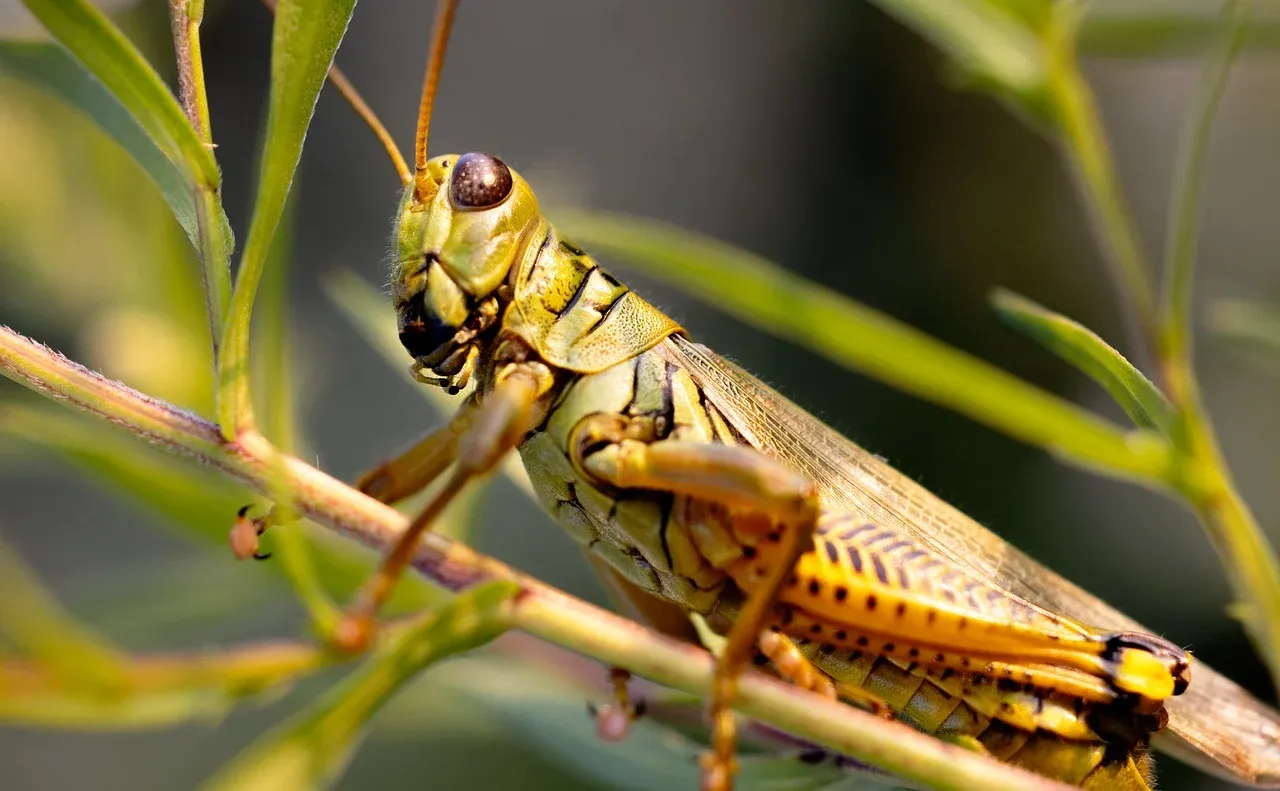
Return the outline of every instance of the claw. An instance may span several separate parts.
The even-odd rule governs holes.
[[[601,741],[610,742],[618,742],[623,740],[629,735],[632,719],[629,712],[611,703],[595,711],[596,735]]]
[[[372,617],[364,612],[347,612],[337,626],[332,637],[332,642],[335,647],[346,653],[360,653],[366,650],[372,642],[376,628]]]
[[[259,556],[259,537],[262,531],[256,520],[250,519],[246,516],[251,506],[245,506],[239,510],[234,524],[229,533],[229,543],[234,557],[239,560]]]
[[[627,685],[630,678],[630,672],[619,668],[612,668],[610,672],[610,681],[613,688],[613,700],[602,706],[588,702],[588,711],[595,721],[597,737],[603,741],[612,742],[621,741],[626,738],[630,731],[632,723],[645,714],[646,705],[643,700],[632,702],[628,694]]]
[[[271,557],[271,553],[259,552],[259,537],[271,527],[280,523],[275,506],[264,516],[250,519],[247,515],[253,505],[246,505],[238,510],[235,522],[229,534],[229,540],[233,554],[239,561],[251,558],[258,560],[265,560]]]
[[[706,752],[701,758],[700,763],[702,771],[701,791],[730,791],[732,787],[732,779],[737,770],[736,761],[723,762],[714,755]]]

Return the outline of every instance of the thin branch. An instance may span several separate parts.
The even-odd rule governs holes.
[[[1191,358],[1189,318],[1192,278],[1197,249],[1200,187],[1213,123],[1243,36],[1246,1],[1228,0],[1224,6],[1217,37],[1204,65],[1180,143],[1168,217],[1164,272],[1166,280],[1161,319],[1161,353],[1167,358]]]
[[[199,241],[199,255],[202,260],[214,363],[216,367],[225,318],[231,299],[230,255],[232,246],[231,232],[221,208],[218,185],[197,178],[193,185]],[[204,74],[199,34],[204,8],[204,0],[170,0],[170,15],[179,81],[179,95],[183,110],[201,142],[210,150],[214,147]]]
[[[0,541],[0,632],[11,646],[46,666],[50,673],[76,685],[83,691],[106,693],[118,692],[124,685],[124,654],[71,617],[47,591],[6,544]],[[0,690],[6,685],[0,679]]]
[[[456,592],[486,580],[512,580],[522,587],[510,614],[515,628],[682,691],[705,697],[710,685],[714,661],[706,651],[649,631],[640,625],[569,596],[442,536],[427,534],[419,545],[413,567],[438,584]],[[812,694],[753,671],[742,678],[737,709],[804,739],[939,789],[984,789],[995,791],[1066,791],[1069,787],[941,741],[905,726]],[[216,425],[101,376],[8,329],[0,326],[0,372],[45,395],[109,421],[139,437],[223,471],[267,495],[277,483],[279,452],[255,431],[242,432],[234,442],[223,439]],[[406,528],[406,517],[297,459],[284,456],[283,469],[299,512],[371,548],[386,548]]]
[[[179,97],[185,113],[202,141],[207,145],[212,145],[211,123],[206,93],[199,35],[203,12],[203,0],[170,0],[170,17],[179,77]]]
[[[1093,5],[1089,10],[1079,35],[1079,49],[1092,57],[1154,60],[1158,58],[1187,58],[1209,51],[1221,28],[1211,3],[1165,3],[1159,4],[1103,3]],[[1250,19],[1243,27],[1242,47],[1251,52],[1270,54],[1280,50],[1280,19],[1271,13]]]
[[[1142,252],[1135,223],[1125,201],[1091,92],[1079,71],[1074,51],[1076,26],[1069,16],[1056,28],[1052,51],[1055,56],[1051,90],[1067,154],[1081,173],[1081,187],[1100,234],[1100,242],[1113,262],[1124,298],[1134,307],[1142,346],[1154,354],[1165,392],[1177,414],[1173,427],[1174,461],[1172,484],[1196,512],[1223,565],[1237,603],[1234,610],[1280,688],[1280,563],[1233,481],[1208,414],[1200,400],[1186,328],[1195,242],[1195,195],[1209,124],[1235,48],[1239,45],[1240,7],[1234,0],[1225,9],[1224,35],[1214,61],[1208,67],[1195,106],[1196,118],[1182,147],[1169,233],[1169,276],[1162,314],[1158,314],[1147,261]]]
[[[56,667],[30,659],[0,659],[0,720],[30,726],[102,730],[120,730],[149,728],[223,714],[236,700],[294,681],[299,677],[346,659],[315,645],[296,642],[270,641],[235,647],[190,652],[127,656],[119,665],[118,685],[109,690],[89,690]]]
[[[281,680],[289,680],[346,657],[327,654],[323,648],[310,643],[282,641],[264,641],[245,646],[190,652],[159,653],[130,656],[121,666],[125,672],[131,694],[142,691],[153,692],[216,684],[246,689],[267,687]],[[7,690],[31,694],[63,685],[60,675],[51,673],[41,664],[22,659],[0,662],[0,675]],[[9,681],[22,678],[22,684],[10,686]]]
[[[263,430],[284,453],[300,453],[295,407],[294,365],[288,294],[291,276],[290,255],[293,245],[297,201],[289,201],[267,258],[268,263],[261,288],[262,316],[259,335],[261,340],[257,361],[261,364],[255,372],[263,383]],[[275,533],[281,565],[310,616],[317,634],[326,638],[336,626],[341,614],[324,589],[312,560],[308,539],[301,531],[285,529]],[[292,521],[287,512],[293,496],[285,482],[280,480],[270,496],[275,504],[272,514],[281,522]]]
[[[1161,318],[1158,352],[1170,398],[1179,410],[1175,442],[1187,473],[1178,488],[1194,507],[1224,565],[1236,604],[1233,611],[1271,672],[1273,683],[1280,689],[1280,563],[1256,519],[1237,490],[1217,440],[1212,421],[1201,400],[1194,366],[1191,336],[1191,289],[1197,249],[1200,182],[1214,117],[1242,39],[1246,1],[1230,0],[1224,4],[1216,46],[1207,57],[1181,142],[1168,219],[1166,251],[1166,287]]]
[[[1062,33],[1066,40],[1053,42],[1056,55],[1050,84],[1063,152],[1073,168],[1096,234],[1102,243],[1131,338],[1139,350],[1151,354],[1156,324],[1156,303],[1152,278],[1130,210],[1118,180],[1112,154],[1091,92],[1079,71],[1070,34]]]

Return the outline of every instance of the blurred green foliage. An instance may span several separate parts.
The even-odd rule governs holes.
[[[0,89],[24,99],[2,107],[8,143],[0,149],[0,252],[16,286],[0,296],[6,315],[35,322],[50,314],[78,317],[58,332],[73,333],[89,364],[147,393],[208,415],[215,410],[209,327],[222,339],[218,411],[228,432],[250,419],[249,371],[253,369],[261,427],[280,447],[302,453],[309,446],[297,428],[294,352],[289,336],[286,202],[326,68],[345,31],[353,3],[281,3],[257,193],[233,297],[230,285],[231,234],[219,197],[218,163],[161,77],[106,17],[84,2],[30,1],[29,6],[76,60],[48,43],[0,42]],[[1015,327],[1100,383],[1146,433],[1129,432],[853,302],[726,246],[671,229],[605,215],[565,214],[565,227],[581,241],[645,262],[648,271],[772,332],[906,390],[967,413],[1011,435],[1115,472],[1160,481],[1169,473],[1169,454],[1193,452],[1168,441],[1175,420],[1201,420],[1197,405],[1171,400],[1142,372],[1085,327],[1019,298],[1000,296],[997,309]],[[10,671],[40,668],[40,685],[15,672],[0,684],[25,683],[43,699],[0,695],[0,716],[34,725],[127,729],[223,714],[238,702],[334,662],[308,642],[188,658],[134,657],[102,640],[64,613],[7,552],[0,555],[0,659]],[[1032,0],[881,0],[878,4],[938,45],[962,83],[994,94],[1055,138],[1079,165],[1138,313],[1152,297],[1104,143],[1074,57],[1080,7]],[[374,657],[309,709],[259,740],[207,788],[326,787],[339,777],[376,709],[430,661],[488,640],[493,634],[464,623],[473,609],[495,610],[510,591],[487,588],[448,602],[417,579],[403,584],[396,612],[436,605],[435,615]],[[580,710],[583,687],[535,662],[513,667],[491,658],[448,665],[455,689],[520,733],[525,742],[595,783],[640,788],[692,785],[694,745],[672,729],[649,723],[622,747],[598,747]],[[206,471],[184,468],[106,427],[15,396],[0,404],[0,433],[59,454],[91,480],[192,535],[222,543],[234,509],[253,499],[244,489]],[[322,634],[333,619],[332,599],[346,599],[371,562],[312,525],[278,530],[282,564],[271,564],[290,578]],[[1107,50],[1131,41],[1148,47],[1160,25],[1179,41],[1208,41],[1207,21],[1136,16],[1084,27],[1084,43]],[[832,770],[768,756],[748,761],[743,778],[750,788],[798,789],[857,783]],[[332,280],[336,300],[382,353],[397,351],[386,305],[375,307],[368,290],[340,277]],[[1215,313],[1219,331],[1277,346],[1277,321],[1264,309],[1232,304]],[[1271,613],[1277,593],[1263,575],[1240,589]],[[470,524],[470,503],[453,509],[446,530],[462,535]],[[1275,618],[1253,622],[1259,644],[1274,640]],[[257,296],[260,322],[250,360],[249,323]],[[58,232],[68,206],[74,207],[77,235]],[[139,598],[173,595],[171,578]],[[205,262],[203,286],[184,232]],[[211,608],[211,622],[234,616],[237,607]],[[159,188],[159,195],[141,185],[143,173]],[[1230,529],[1250,530],[1247,517]]]

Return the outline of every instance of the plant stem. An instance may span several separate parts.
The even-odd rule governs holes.
[[[6,544],[0,541],[0,632],[7,644],[48,668],[49,673],[89,693],[109,694],[123,689],[125,656],[106,641],[79,623],[60,606]],[[0,680],[0,690],[8,689]]]
[[[1102,240],[1122,303],[1122,311],[1130,328],[1130,334],[1142,350],[1151,353],[1149,339],[1153,337],[1156,324],[1156,306],[1151,277],[1130,212],[1117,178],[1113,158],[1102,127],[1092,93],[1080,73],[1069,35],[1064,33],[1065,42],[1056,42],[1050,84],[1065,155],[1074,167],[1082,192],[1086,195],[1095,231]]]
[[[1224,565],[1236,604],[1233,611],[1271,672],[1274,686],[1280,691],[1280,564],[1256,521],[1236,489],[1216,438],[1211,419],[1202,404],[1195,374],[1191,325],[1191,293],[1197,252],[1199,200],[1213,122],[1242,41],[1247,1],[1229,0],[1224,4],[1212,47],[1204,65],[1179,148],[1168,215],[1164,291],[1155,346],[1170,398],[1179,412],[1173,440],[1188,473],[1177,486],[1196,511]]]
[[[1257,650],[1269,666],[1275,684],[1280,690],[1280,563],[1236,489],[1200,397],[1193,366],[1188,323],[1192,272],[1195,258],[1197,192],[1212,119],[1239,41],[1243,2],[1233,0],[1225,8],[1221,38],[1203,76],[1180,153],[1169,221],[1167,282],[1159,315],[1135,225],[1126,205],[1090,91],[1080,74],[1074,54],[1075,25],[1069,20],[1060,25],[1051,50],[1056,54],[1052,88],[1067,154],[1079,168],[1083,193],[1091,208],[1103,248],[1108,251],[1124,293],[1135,309],[1137,330],[1145,348],[1154,353],[1167,396],[1177,415],[1170,434],[1174,445],[1175,471],[1171,483],[1195,510],[1223,562],[1237,604],[1236,610]]]
[[[199,251],[203,266],[214,363],[216,367],[224,321],[231,299],[230,258],[230,230],[226,227],[216,184],[198,180],[193,185],[193,189],[199,234]],[[178,71],[180,100],[183,110],[201,142],[210,150],[214,147],[201,52],[199,32],[204,6],[203,0],[170,0],[170,16]]]
[[[1268,667],[1276,690],[1280,690],[1280,563],[1252,513],[1236,489],[1215,437],[1210,419],[1200,403],[1194,379],[1184,365],[1169,366],[1182,404],[1181,425],[1191,473],[1179,487],[1198,515],[1225,568],[1234,600],[1231,612],[1241,623],[1254,646]]]
[[[1221,30],[1210,4],[1164,4],[1168,10],[1157,4],[1108,3],[1093,6],[1087,15],[1079,35],[1079,49],[1092,56],[1139,59],[1180,58],[1193,56],[1209,50],[1215,37]],[[1251,51],[1270,53],[1280,50],[1280,20],[1272,14],[1250,20],[1244,27],[1242,44]]]
[[[1162,305],[1160,353],[1165,359],[1191,358],[1190,327],[1190,304],[1193,273],[1197,253],[1199,196],[1213,123],[1242,39],[1245,1],[1229,0],[1225,4],[1217,38],[1206,60],[1179,147],[1173,184],[1165,249],[1164,275],[1166,279]]]
[[[1223,562],[1236,603],[1234,611],[1271,672],[1273,684],[1280,691],[1280,564],[1254,517],[1236,489],[1220,449],[1211,420],[1202,403],[1194,370],[1194,348],[1191,336],[1191,291],[1197,250],[1199,193],[1213,120],[1241,41],[1246,2],[1230,0],[1224,7],[1219,36],[1203,70],[1179,152],[1171,199],[1165,269],[1167,279],[1161,315],[1157,350],[1168,392],[1179,413],[1174,442],[1187,473],[1177,486],[1196,511]]]
[[[8,328],[0,327],[0,372],[49,397],[102,418],[139,437],[227,473],[269,496],[277,484],[281,469],[293,496],[293,506],[301,513],[371,548],[389,547],[408,524],[405,516],[293,457],[284,455],[254,430],[241,432],[235,441],[225,440],[215,424],[98,375]],[[623,667],[681,691],[706,696],[714,662],[706,651],[653,632],[638,624],[571,597],[453,541],[429,532],[420,543],[412,566],[438,584],[455,592],[489,580],[510,580],[522,587],[511,611],[513,627],[611,665]],[[738,708],[809,741],[939,789],[981,788],[996,791],[1066,791],[1069,787],[930,737],[906,726],[815,695],[752,671],[741,679]]]
[[[229,649],[204,650],[196,653],[170,653],[130,656],[120,666],[126,677],[130,693],[154,692],[215,684],[246,689],[263,688],[317,669],[344,657],[328,654],[318,646],[301,642],[267,641]],[[5,679],[5,688],[25,695],[39,693],[64,683],[59,675],[48,672],[39,664],[25,660],[0,661],[0,679]],[[9,680],[24,679],[21,685],[9,685]]]
[[[119,664],[119,683],[114,689],[92,690],[46,663],[25,659],[0,659],[0,720],[25,726],[115,731],[148,728],[222,716],[236,700],[292,681],[305,674],[347,659],[316,646],[302,643],[272,641],[226,649],[207,649],[189,653],[125,656]]]
[[[207,145],[212,146],[211,120],[208,107],[200,45],[199,33],[203,12],[203,0],[170,0],[170,14],[178,71],[181,104],[198,136]]]

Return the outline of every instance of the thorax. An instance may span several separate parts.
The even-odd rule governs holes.
[[[687,511],[685,498],[661,492],[616,489],[587,478],[572,464],[570,446],[573,430],[584,418],[597,413],[613,413],[651,422],[656,437],[713,443],[732,440],[729,430],[717,413],[703,402],[702,395],[688,374],[668,362],[653,348],[597,372],[573,376],[557,394],[546,419],[520,446],[520,455],[543,507],[585,548],[604,557],[622,575],[645,590],[701,613],[712,609],[728,577],[710,565],[695,548],[682,515]]]

